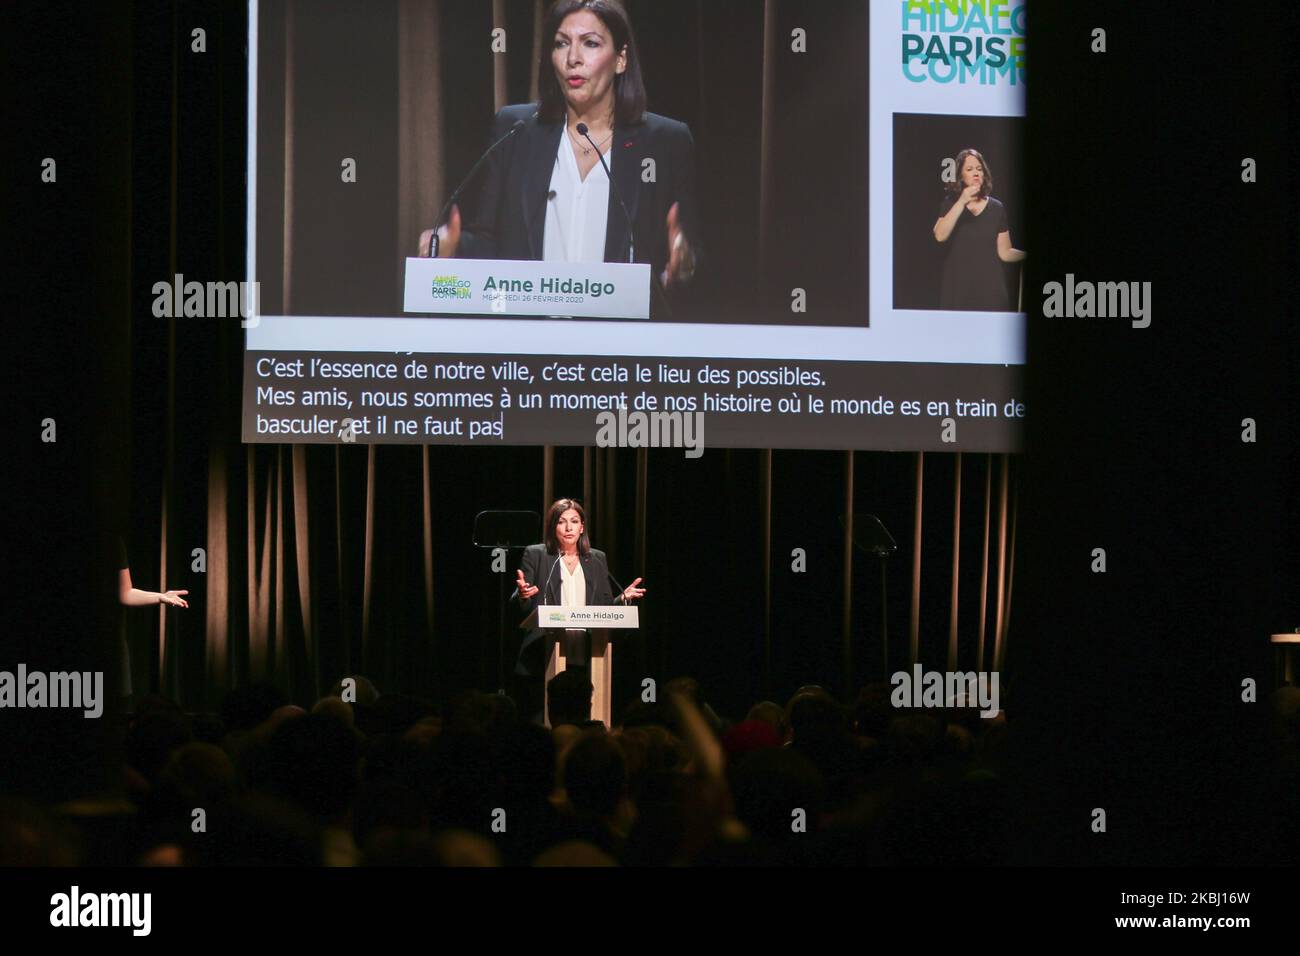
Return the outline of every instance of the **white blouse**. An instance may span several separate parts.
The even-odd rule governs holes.
[[[585,577],[582,566],[581,559],[575,566],[574,571],[570,573],[566,564],[561,556],[560,561],[561,583],[561,606],[575,608],[585,608]]]
[[[580,608],[585,607],[585,579],[581,559],[575,566],[574,571],[570,573],[562,556],[559,561],[561,577],[561,606],[573,608]],[[579,635],[583,633],[583,628],[568,628],[567,633],[574,635]]]
[[[548,199],[545,218],[543,260],[548,261],[573,262],[604,262],[608,210],[610,198],[610,180],[599,160],[589,171],[585,180],[580,176],[571,135],[567,131],[561,136],[549,188],[553,197]],[[608,164],[613,162],[608,147],[604,155]]]

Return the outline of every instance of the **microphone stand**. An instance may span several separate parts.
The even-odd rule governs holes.
[[[624,215],[628,233],[629,263],[635,262],[635,243],[632,219],[616,182],[604,157],[589,134],[589,129],[585,123],[578,123],[575,130],[588,141],[596,151],[599,160],[606,173],[611,186]],[[651,275],[651,290],[658,293],[658,300],[667,318],[672,318],[673,310],[656,276]]]
[[[430,258],[437,258],[440,242],[437,229],[445,222],[448,212],[466,186],[473,178],[483,164],[496,149],[513,136],[525,125],[524,120],[517,120],[508,132],[490,146],[480,157],[444,205],[436,221],[432,234],[430,244]]]

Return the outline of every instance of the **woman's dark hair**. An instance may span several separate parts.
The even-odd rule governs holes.
[[[590,544],[587,532],[587,519],[585,511],[579,502],[573,499],[563,498],[554,502],[548,511],[544,527],[544,540],[546,552],[553,555],[559,551],[559,545],[556,529],[559,521],[564,512],[570,509],[575,510],[578,514],[583,526],[583,532],[576,543],[579,554],[585,556],[590,552]]]
[[[965,189],[961,179],[961,171],[967,158],[972,157],[976,159],[982,167],[983,175],[980,192],[977,197],[981,199],[986,198],[991,194],[993,187],[993,174],[987,162],[978,150],[971,148],[967,148],[960,151],[956,157],[957,178],[955,182],[946,184],[946,191],[955,199]]]
[[[543,122],[557,122],[565,117],[566,103],[552,64],[551,51],[555,35],[565,18],[575,12],[588,11],[598,17],[612,36],[615,51],[626,51],[626,69],[614,78],[615,124],[622,126],[638,125],[643,122],[646,105],[646,94],[635,40],[630,21],[621,0],[557,0],[550,9],[541,28],[542,50],[538,65],[539,117]]]

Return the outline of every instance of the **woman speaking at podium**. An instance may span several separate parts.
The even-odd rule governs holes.
[[[471,221],[463,221],[459,208],[452,204],[447,222],[439,226],[437,255],[444,258],[515,259],[566,262],[646,262],[665,288],[690,280],[699,255],[695,224],[693,139],[685,123],[645,111],[646,93],[631,25],[620,0],[557,0],[542,25],[543,54],[539,63],[539,103],[503,107],[494,120],[485,183]],[[433,230],[426,230],[420,240],[420,255],[429,256]]]
[[[639,576],[615,598],[612,593],[605,552],[591,547],[586,531],[584,511],[581,503],[562,497],[549,508],[544,525],[544,542],[526,547],[517,576],[517,588],[511,598],[519,610],[521,620],[541,605],[580,607],[630,602],[645,595]],[[540,714],[544,697],[543,682],[550,648],[546,630],[534,626],[523,639],[515,667],[515,681],[521,712],[532,720]],[[564,631],[565,651],[569,667],[588,666],[590,651],[590,632],[584,628]]]

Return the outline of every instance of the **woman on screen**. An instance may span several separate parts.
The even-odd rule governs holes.
[[[614,599],[605,553],[591,547],[585,528],[585,512],[580,502],[562,497],[549,508],[544,525],[544,542],[526,547],[517,576],[517,589],[511,597],[522,619],[540,605],[579,607],[629,602],[643,596],[646,589],[638,587],[642,579],[638,577]],[[546,631],[534,627],[523,639],[515,667],[515,682],[521,711],[528,719],[539,719],[542,709],[544,676],[550,649]],[[568,667],[585,666],[590,654],[590,632],[582,628],[564,632]]]
[[[1012,247],[1004,205],[991,195],[993,184],[991,170],[978,150],[967,148],[955,157],[960,181],[949,185],[933,230],[935,240],[948,246],[940,281],[940,308],[945,310],[1009,312],[1013,310],[1000,263],[1019,262],[1025,258],[1024,251]]]
[[[463,221],[459,208],[452,206],[447,222],[439,227],[438,257],[522,259],[568,262],[647,262],[665,288],[690,280],[700,253],[695,235],[694,159],[692,134],[684,123],[645,111],[646,97],[634,35],[621,0],[559,0],[550,9],[542,28],[544,51],[539,66],[540,102],[505,107],[496,116],[490,140],[494,143],[522,121],[522,126],[489,157],[482,194],[471,221]],[[429,255],[431,229],[421,236],[421,255]],[[646,160],[653,160],[653,181],[643,182]],[[600,158],[611,168],[607,175]]]

